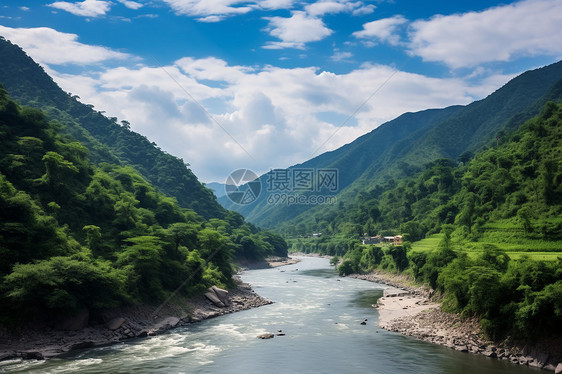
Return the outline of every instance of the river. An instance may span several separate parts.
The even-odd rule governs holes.
[[[0,367],[0,371],[42,373],[231,373],[241,374],[264,373],[393,373],[476,373],[480,374],[529,373],[539,371],[478,355],[463,353],[377,328],[377,311],[371,306],[380,297],[385,286],[356,279],[338,277],[325,258],[304,257],[300,263],[279,268],[247,271],[241,276],[261,295],[274,301],[271,305],[223,316],[172,330],[161,335],[130,340],[111,346],[84,350],[46,361],[28,361],[5,367]],[[258,335],[268,332],[276,333],[279,329],[286,335],[267,340],[256,339]]]

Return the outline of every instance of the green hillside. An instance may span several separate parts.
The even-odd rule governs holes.
[[[329,211],[295,225],[286,224],[283,228],[294,250],[342,256],[344,260],[339,269],[342,274],[380,269],[396,272],[404,272],[444,294],[444,309],[480,317],[485,331],[493,338],[501,338],[507,335],[526,338],[561,333],[562,319],[562,104],[547,102],[538,116],[528,121],[518,129],[506,134],[493,145],[476,154],[471,161],[459,162],[443,159],[427,164],[424,170],[412,177],[386,181],[358,194],[353,202],[335,212]],[[403,245],[360,245],[360,239],[365,235],[370,237],[377,235],[402,235]],[[305,238],[307,232],[324,232],[322,238]]]
[[[558,118],[559,106],[549,102],[543,109],[540,116],[527,122],[519,129],[511,132],[467,162],[441,159],[426,165],[424,170],[413,177],[396,180],[392,179],[357,194],[353,202],[336,211],[326,210],[309,219],[296,220],[297,225],[289,224],[282,226],[287,235],[297,235],[306,232],[322,232],[335,235],[343,234],[349,237],[365,234],[406,232],[412,242],[431,234],[439,232],[443,224],[456,224],[458,236],[472,241],[500,245],[505,245],[505,249],[522,250],[530,244],[524,244],[523,239],[544,241],[540,247],[553,250],[553,244],[548,244],[548,240],[555,240],[556,246],[562,238],[562,157],[562,126]],[[533,250],[535,246],[531,245],[529,250]]]
[[[358,178],[373,164],[381,161],[381,155],[392,147],[393,142],[387,140],[410,136],[419,132],[423,132],[433,123],[444,119],[458,111],[461,107],[457,106],[439,110],[428,110],[416,113],[407,113],[379,127],[368,134],[361,136],[353,142],[333,151],[324,153],[302,164],[295,165],[290,169],[307,168],[338,168],[339,190],[344,189],[351,184]],[[249,221],[257,222],[261,225],[269,226],[295,217],[311,208],[311,206],[303,205],[295,205],[288,207],[277,205],[268,204],[268,196],[267,191],[263,191],[259,198],[255,203],[248,205],[238,205],[233,203],[226,197],[218,199],[223,205],[244,215]],[[267,176],[261,176],[262,186],[267,186]]]
[[[301,220],[312,219],[326,210],[337,211],[341,205],[351,203],[357,194],[389,179],[396,179],[411,176],[422,169],[425,164],[443,158],[454,159],[466,157],[493,141],[498,134],[501,138],[503,132],[516,128],[528,119],[536,115],[544,103],[560,97],[560,81],[562,77],[562,61],[548,66],[521,74],[486,98],[466,106],[457,106],[405,114],[381,126],[347,145],[290,168],[337,168],[339,172],[340,191],[337,195],[338,206],[294,205],[268,204],[269,194],[263,193],[255,204],[242,206],[230,203],[226,197],[219,200],[227,207],[241,213],[250,221],[265,227],[274,227],[285,221],[295,225]],[[267,176],[262,176],[262,185],[267,185]],[[300,219],[292,221],[296,216]]]
[[[181,207],[175,198],[165,195],[132,166],[122,163],[92,162],[90,149],[70,135],[66,124],[51,120],[47,114],[31,107],[22,107],[10,99],[6,90],[0,87],[0,326],[11,326],[30,321],[50,324],[86,308],[94,319],[105,308],[127,305],[159,303],[176,291],[185,296],[200,292],[213,285],[232,287],[233,260],[260,260],[269,255],[286,256],[288,247],[279,235],[261,230],[248,223],[237,213],[220,209],[217,217],[207,218],[193,210]],[[211,206],[217,201],[210,197],[201,196],[197,206]],[[108,152],[111,160],[118,161]]]
[[[72,136],[90,149],[91,160],[96,163],[107,162],[133,166],[148,181],[165,194],[176,198],[180,206],[192,209],[205,218],[224,217],[226,212],[218,203],[212,192],[201,184],[185,162],[163,151],[145,137],[130,130],[126,122],[119,124],[116,118],[107,118],[100,112],[93,110],[91,106],[81,103],[77,97],[65,92],[45,73],[43,69],[30,58],[17,46],[0,37],[0,84],[4,85],[11,97],[21,104],[45,111],[50,119],[55,119],[64,125],[62,131]]]

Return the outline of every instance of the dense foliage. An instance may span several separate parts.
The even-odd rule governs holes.
[[[89,161],[89,150],[70,136],[62,134],[63,124],[47,121],[45,114],[37,110],[20,106],[8,98],[6,90],[0,88],[0,264],[0,303],[3,322],[36,315],[50,316],[70,314],[85,307],[95,313],[103,308],[141,302],[159,302],[183,284],[180,293],[186,295],[200,291],[211,285],[230,287],[233,258],[260,259],[268,255],[287,255],[286,243],[278,235],[260,230],[246,223],[238,213],[225,211],[220,218],[205,219],[192,210],[180,207],[175,198],[167,197],[152,186],[131,166],[103,163],[95,165]]]
[[[499,133],[495,145],[475,155],[462,154],[456,162],[444,159],[427,164],[425,170],[413,177],[396,181],[392,179],[369,190],[358,193],[353,203],[335,210],[327,210],[312,219],[283,227],[283,232],[289,236],[301,236],[313,232],[322,232],[333,236],[319,239],[317,243],[333,241],[334,236],[355,237],[366,235],[403,233],[408,241],[417,241],[429,234],[439,232],[443,224],[455,224],[455,236],[474,241],[486,238],[486,231],[492,222],[499,222],[514,235],[534,239],[562,241],[562,158],[560,105],[548,103],[538,117],[525,123],[519,130],[509,134]],[[328,251],[331,255],[339,253]]]
[[[0,37],[0,82],[8,91],[11,97],[21,104],[39,109],[45,112],[50,119],[56,119],[62,126],[61,131],[72,136],[89,149],[89,159],[96,164],[103,162],[133,166],[147,181],[167,195],[175,198],[180,206],[191,209],[205,218],[226,218],[227,212],[218,203],[211,190],[202,185],[184,161],[165,152],[145,137],[130,130],[130,123],[124,119],[118,123],[118,119],[105,117],[104,112],[94,110],[93,106],[81,103],[78,96],[65,93],[45,72],[42,68],[29,57],[17,46]]]
[[[464,154],[455,162],[444,159],[430,163],[417,176],[396,181],[392,180],[357,195],[355,202],[334,212],[329,211],[313,220],[285,228],[285,234],[295,237],[290,240],[293,250],[312,251],[343,257],[339,269],[341,275],[381,269],[408,273],[443,294],[445,309],[481,317],[483,329],[494,339],[507,335],[529,338],[547,333],[562,333],[562,255],[549,261],[539,261],[531,258],[536,251],[562,253],[562,105],[549,102],[543,108],[540,115],[528,121],[516,131],[499,133],[494,144],[476,155]],[[403,245],[361,245],[359,241],[363,235],[372,236],[376,234],[388,235],[401,234],[406,241]],[[416,242],[432,233],[440,233],[440,241],[432,250],[416,249]],[[309,232],[324,232],[321,238],[305,238]]]

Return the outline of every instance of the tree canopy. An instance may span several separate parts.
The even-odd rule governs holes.
[[[102,162],[96,165],[90,161],[88,148],[62,132],[64,125],[54,121],[49,122],[43,113],[35,109],[21,107],[9,98],[5,90],[0,87],[0,232],[0,323],[15,323],[21,318],[39,315],[70,314],[85,307],[94,313],[103,308],[143,302],[153,303],[163,300],[185,282],[180,294],[189,295],[215,285],[226,287],[232,286],[233,259],[261,259],[269,255],[287,256],[287,245],[279,235],[261,230],[249,224],[237,213],[225,211],[214,218],[204,218],[193,210],[181,207],[176,199],[165,195],[152,185],[132,166]]]

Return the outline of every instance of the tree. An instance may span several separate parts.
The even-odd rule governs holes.
[[[158,237],[145,235],[131,238],[124,241],[131,244],[124,246],[123,250],[118,256],[116,264],[123,268],[128,268],[134,272],[129,272],[129,281],[132,285],[134,293],[141,295],[142,299],[153,301],[160,300],[165,296],[160,277],[160,272],[162,261],[162,245],[164,244]]]
[[[231,281],[232,271],[231,261],[233,252],[233,244],[229,239],[229,238],[214,230],[209,228],[205,228],[198,233],[198,239],[201,253],[207,262],[211,262],[216,265],[223,273],[224,277],[222,277],[221,281],[228,285]]]
[[[128,300],[124,287],[125,279],[123,272],[112,268],[106,263],[94,261],[86,255],[79,258],[74,258],[57,256],[31,264],[19,264],[15,265],[12,273],[7,276],[5,281],[6,295],[14,304],[9,307],[23,313],[18,318],[22,318],[26,315],[36,315],[46,310],[52,312],[67,314],[71,314],[81,307],[98,308],[114,307]]]
[[[391,255],[395,263],[398,270],[398,271],[402,271],[406,269],[407,268],[409,264],[407,256],[407,246],[403,245],[401,246],[397,246],[391,245],[388,250],[388,254]]]
[[[402,232],[404,240],[411,242],[417,241],[422,239],[425,235],[423,229],[418,221],[409,221],[400,225],[400,231]]]
[[[473,222],[473,216],[475,212],[476,194],[472,192],[468,192],[463,196],[464,198],[463,206],[461,210],[456,217],[455,223],[462,225],[466,227],[469,234],[471,233]]]
[[[46,172],[42,179],[45,183],[50,185],[53,187],[57,187],[64,184],[64,177],[70,173],[78,173],[78,169],[74,165],[72,162],[65,160],[63,156],[53,151],[49,151],[43,157],[43,161],[45,166]]]
[[[454,230],[454,226],[449,224],[445,224],[446,225],[443,225],[441,231],[442,229],[443,236],[439,244],[439,248],[442,249],[447,250],[452,249],[451,244],[451,235]]]
[[[171,238],[175,251],[179,251],[178,250],[180,246],[184,246],[192,249],[196,247],[197,243],[197,236],[198,226],[190,223],[177,222],[170,225],[167,230],[168,234]]]
[[[101,240],[102,236],[100,227],[93,225],[87,225],[83,227],[83,231],[87,232],[86,233],[86,241],[89,249],[95,252],[98,250]]]
[[[344,260],[340,265],[338,268],[339,275],[343,276],[351,274],[357,273],[357,268],[355,264],[350,260]]]

